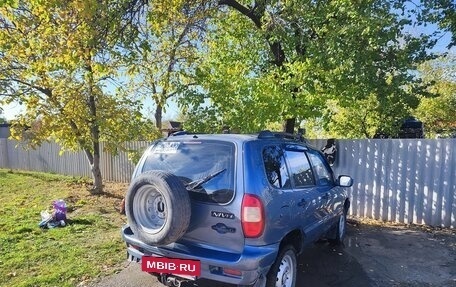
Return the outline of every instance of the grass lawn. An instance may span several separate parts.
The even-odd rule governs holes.
[[[85,286],[97,278],[112,273],[121,268],[121,264],[125,259],[125,248],[120,237],[120,229],[126,220],[124,215],[120,215],[117,210],[126,188],[126,184],[105,183],[105,194],[96,196],[90,195],[87,182],[83,180],[58,175],[39,173],[12,171],[0,169],[0,286]],[[64,199],[68,207],[68,226],[51,229],[41,229],[38,225],[41,219],[40,212],[48,208],[55,199]]]

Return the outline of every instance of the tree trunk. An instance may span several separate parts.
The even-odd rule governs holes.
[[[88,104],[90,115],[91,116],[89,122],[93,152],[92,160],[88,159],[91,165],[91,169],[94,182],[93,188],[91,192],[93,194],[99,194],[103,192],[103,183],[102,176],[100,168],[100,128],[98,120],[97,109],[96,96],[94,92],[94,85],[93,72],[89,61],[87,68],[88,73],[87,76]],[[90,154],[90,152],[86,151],[86,154]]]
[[[283,131],[287,133],[294,134],[294,130],[296,119],[297,118],[291,118],[286,120],[283,125]]]
[[[91,192],[94,194],[98,194],[103,192],[103,185],[102,176],[100,168],[100,152],[99,133],[100,135],[99,127],[96,121],[92,124],[91,130],[93,150],[93,159],[91,165],[91,169],[94,182],[94,186]],[[94,97],[90,97],[90,101],[93,102],[93,106],[91,106],[96,112]]]
[[[156,122],[156,126],[160,131],[162,128],[162,110],[163,110],[160,104],[158,103],[156,103],[155,118]]]
[[[103,181],[100,166],[100,156],[98,155],[94,155],[93,162],[92,166],[91,164],[91,169],[94,182],[94,187],[91,192],[93,194],[97,194],[102,193],[103,189]]]
[[[89,191],[93,194],[98,194],[102,193],[103,189],[103,183],[101,171],[100,167],[100,163],[99,144],[98,147],[98,151],[99,152],[92,154],[90,150],[83,148],[91,168],[91,171],[93,179],[93,187],[91,191]]]

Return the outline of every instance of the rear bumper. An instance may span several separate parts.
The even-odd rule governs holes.
[[[153,255],[174,258],[199,260],[201,263],[201,278],[239,285],[250,285],[256,282],[261,275],[265,276],[277,255],[279,247],[279,243],[260,247],[254,246],[246,246],[241,254],[237,254],[207,249],[203,247],[186,244],[175,243],[165,246],[158,247],[145,244],[136,237],[128,225],[122,227],[122,238],[127,244],[128,260],[139,262],[143,256],[148,256]],[[242,276],[233,276],[222,273],[223,268],[235,269],[242,272]]]

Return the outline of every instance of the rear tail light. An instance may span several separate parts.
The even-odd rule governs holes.
[[[264,209],[263,205],[261,201],[257,196],[249,194],[245,194],[243,198],[242,205],[242,226],[245,237],[250,238],[255,238],[261,236],[264,230]]]

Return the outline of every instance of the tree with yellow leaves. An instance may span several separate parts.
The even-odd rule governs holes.
[[[38,1],[10,1],[0,6],[0,101],[6,102],[19,101],[27,108],[13,123],[12,137],[21,139],[25,129],[40,120],[40,128],[34,134],[29,143],[35,146],[45,140],[53,139],[62,144],[64,148],[72,150],[83,149],[90,165],[94,181],[93,193],[101,193],[103,185],[100,167],[100,142],[104,141],[108,149],[115,150],[119,148],[121,142],[131,139],[142,132],[141,128],[149,128],[149,134],[153,134],[153,127],[142,125],[141,104],[125,94],[115,83],[118,78],[119,64],[116,57],[120,52],[119,43],[129,40],[130,35],[134,35],[134,29],[130,30],[133,18],[140,12],[141,3],[137,1],[56,0]]]

